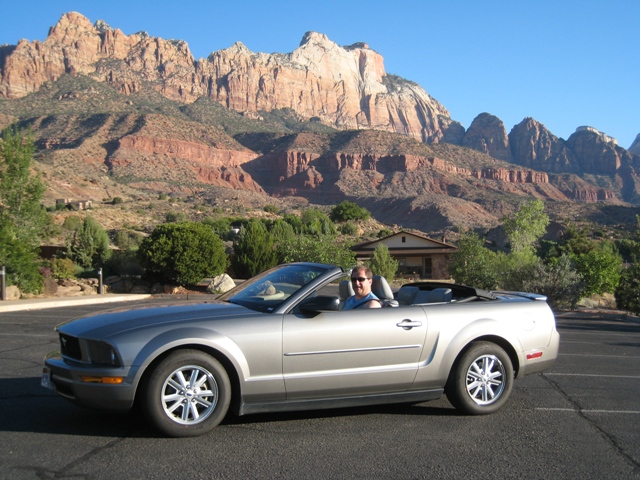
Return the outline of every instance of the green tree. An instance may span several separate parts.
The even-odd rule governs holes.
[[[348,221],[340,226],[339,230],[343,235],[354,236],[358,234],[358,227],[354,222],[350,221]]]
[[[558,246],[560,250],[574,256],[579,256],[588,253],[596,248],[597,248],[597,243],[588,237],[586,228],[579,228],[572,223],[569,223],[559,239]]]
[[[350,244],[336,242],[335,238],[331,236],[322,236],[303,235],[291,238],[277,245],[278,259],[280,263],[297,262],[312,262],[330,264],[340,266],[345,269],[352,268],[356,262],[355,252],[350,249]]]
[[[576,270],[569,256],[565,252],[556,261],[547,263],[540,262],[535,265],[530,276],[522,280],[522,291],[538,293],[546,296],[549,304],[552,308],[559,309],[568,308],[575,309],[583,290],[583,285],[581,276]]]
[[[195,285],[204,278],[211,277],[224,273],[228,265],[228,260],[222,240],[215,234],[211,228],[201,223],[193,222],[185,222],[177,224],[171,223],[158,225],[148,237],[143,240],[137,252],[137,256],[141,266],[150,274],[164,280],[173,281],[183,285]]]
[[[505,232],[510,242],[510,247],[512,252],[533,248],[535,243],[543,236],[549,223],[549,218],[544,212],[544,203],[540,200],[532,200],[525,203],[510,217],[503,219]]]
[[[379,244],[375,249],[369,266],[374,274],[383,276],[388,280],[394,280],[398,267],[398,261],[396,260],[390,255],[388,247],[384,244]]]
[[[479,288],[492,289],[497,287],[496,254],[484,246],[483,240],[474,232],[464,232],[460,237],[457,245],[458,249],[453,255],[449,268],[451,274],[457,283],[472,285]]]
[[[523,285],[529,279],[533,276],[543,262],[529,247],[524,249],[507,253],[501,252],[495,254],[493,269],[496,275],[496,287],[503,290],[520,291],[526,290]]]
[[[367,220],[371,215],[369,211],[353,202],[349,201],[344,201],[333,207],[330,213],[330,219],[335,222],[343,222],[351,220]]]
[[[38,268],[38,252],[36,247],[22,241],[17,238],[12,230],[4,225],[0,226],[0,265],[6,266],[6,280],[8,285],[17,285],[21,291],[34,293],[41,291],[43,280]]]
[[[257,219],[251,219],[246,226],[242,227],[233,245],[234,252],[233,265],[236,274],[243,278],[250,278],[278,264],[276,251],[274,245],[274,237],[268,232],[264,223]]]
[[[636,215],[637,226],[634,239],[630,243],[629,248],[632,262],[630,266],[623,270],[617,287],[614,294],[618,308],[623,309],[640,316],[640,215]]]
[[[626,310],[636,315],[640,315],[640,262],[636,262],[622,272],[619,282],[614,294],[616,301],[617,307],[621,309]]]
[[[335,226],[329,217],[322,211],[316,208],[311,208],[304,211],[301,217],[301,220],[304,227],[304,232],[311,235],[335,235],[336,231]]]
[[[41,204],[44,191],[44,186],[39,177],[31,174],[31,167],[35,150],[35,145],[30,135],[23,136],[16,128],[7,128],[2,133],[0,144],[0,265],[6,266],[6,277],[8,284],[16,285],[24,292],[39,292],[42,286],[42,278],[38,270],[38,249],[40,238],[46,227],[48,214]]]
[[[274,222],[269,231],[273,237],[275,242],[280,242],[285,241],[296,236],[295,230],[291,224],[281,219],[279,219]]]
[[[84,220],[82,226],[75,231],[70,243],[69,248],[71,258],[79,265],[85,268],[103,266],[112,253],[109,247],[109,239],[105,230],[88,214]]]
[[[301,218],[296,215],[292,214],[288,214],[284,215],[283,220],[291,225],[294,230],[295,234],[302,234],[304,229],[304,226],[302,222]]]
[[[588,251],[585,253],[574,257],[576,268],[584,280],[585,286],[584,295],[589,296],[594,294],[613,293],[619,283],[622,267],[622,259],[611,242],[602,242],[599,247]]]

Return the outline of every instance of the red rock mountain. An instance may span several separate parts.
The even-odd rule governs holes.
[[[239,42],[227,49],[212,53],[207,59],[195,60],[185,42],[150,37],[144,33],[127,35],[100,22],[93,26],[87,18],[77,13],[67,13],[52,27],[45,42],[22,41],[16,46],[3,49],[0,53],[0,98],[17,99],[36,91],[46,82],[54,81],[64,74],[86,75],[109,84],[122,93],[128,94],[141,90],[144,82],[150,82],[159,93],[173,100],[192,102],[201,97],[212,99],[235,111],[257,115],[258,111],[289,108],[306,118],[316,118],[328,125],[343,129],[371,128],[406,134],[425,142],[437,142],[445,136],[449,127],[457,128],[446,109],[429,95],[417,84],[386,74],[382,56],[363,43],[342,47],[329,40],[325,35],[313,32],[306,33],[299,47],[289,54],[269,54],[252,52]]]
[[[263,196],[304,198],[324,205],[355,198],[381,220],[430,231],[465,226],[493,226],[523,198],[536,197],[555,202],[600,202],[640,204],[640,156],[617,146],[613,140],[590,128],[581,128],[567,140],[559,139],[533,118],[525,119],[507,134],[502,120],[488,113],[479,114],[467,130],[452,119],[446,109],[415,83],[386,73],[382,56],[362,42],[342,47],[317,32],[306,33],[299,47],[289,54],[253,53],[240,43],[195,61],[185,42],[150,37],[144,32],[128,35],[99,21],[94,25],[79,13],[67,13],[53,26],[45,42],[23,40],[14,46],[0,46],[0,118],[0,128],[17,120],[33,130],[43,152],[42,165],[51,165],[51,195],[72,196],[82,190],[100,198],[113,196],[108,183],[101,180],[105,173],[140,191],[160,193],[178,189],[183,195],[213,196],[206,188],[221,187]],[[298,133],[266,132],[267,112],[292,111],[298,120],[329,129]],[[213,117],[223,115],[215,108],[234,113],[234,126],[220,126]],[[159,97],[168,103],[163,110],[156,106]],[[49,98],[54,108],[37,106]],[[89,179],[90,189],[77,188]]]

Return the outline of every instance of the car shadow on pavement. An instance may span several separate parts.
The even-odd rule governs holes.
[[[28,378],[8,378],[0,379],[0,403],[3,413],[0,417],[0,432],[28,432],[58,435],[91,436],[95,437],[162,438],[160,434],[148,424],[138,405],[128,413],[118,414],[79,407],[40,386],[40,378],[30,377]],[[419,404],[398,404],[275,413],[254,414],[239,417],[229,413],[220,426],[236,426],[305,420],[373,415],[430,416],[457,416],[461,415],[444,398]]]
[[[444,398],[439,400],[417,404],[393,404],[355,407],[289,412],[284,412],[257,414],[242,416],[228,415],[221,425],[238,425],[306,420],[314,419],[379,415],[424,416],[460,416],[461,414],[456,410]]]

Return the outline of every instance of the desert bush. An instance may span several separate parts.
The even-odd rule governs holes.
[[[181,223],[186,222],[188,221],[188,217],[185,213],[181,212],[168,212],[165,216],[165,223]]]
[[[228,260],[222,240],[215,234],[211,228],[201,223],[193,222],[175,223],[162,224],[156,227],[149,237],[145,238],[141,243],[137,253],[137,257],[142,267],[150,274],[164,280],[176,282],[182,285],[194,285],[204,278],[211,277],[224,273],[228,265]]]
[[[62,225],[64,229],[71,231],[75,231],[79,229],[82,225],[83,221],[81,217],[73,215],[74,216],[69,216],[65,218]]]
[[[277,214],[279,211],[278,207],[272,204],[270,204],[263,207],[263,211],[270,213]]]
[[[333,207],[329,215],[332,221],[337,222],[343,222],[351,220],[367,220],[371,215],[369,211],[353,202],[349,201],[344,201]]]
[[[582,278],[575,268],[569,255],[563,254],[556,261],[547,263],[541,262],[537,263],[530,272],[532,274],[527,278],[523,279],[520,290],[545,295],[550,306],[556,309],[575,309],[584,289]]]
[[[73,261],[69,258],[54,258],[51,263],[51,276],[56,279],[61,279],[74,278],[76,273],[76,266]]]
[[[354,223],[350,221],[349,221],[340,226],[339,229],[340,233],[344,235],[353,236],[357,235],[358,231],[358,226]]]

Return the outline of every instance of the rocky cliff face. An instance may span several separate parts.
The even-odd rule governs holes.
[[[628,151],[633,154],[640,155],[640,134],[638,134],[630,147]]]
[[[513,161],[518,164],[541,171],[557,173],[570,172],[580,172],[580,165],[573,152],[566,146],[564,142],[546,129],[543,125],[532,118],[526,118],[512,129],[509,135],[509,144],[511,149]]]
[[[510,162],[511,160],[511,154],[509,146],[509,139],[503,123],[500,119],[487,113],[482,113],[475,118],[463,137],[462,146],[474,149],[487,154],[497,159]]]
[[[126,95],[141,90],[143,82],[151,82],[157,91],[171,99],[190,103],[201,97],[211,98],[236,111],[254,114],[258,111],[291,108],[304,118],[317,118],[323,123],[343,129],[378,129],[406,134],[425,142],[437,142],[445,138],[459,138],[461,125],[451,120],[446,109],[416,84],[385,73],[383,57],[362,42],[342,48],[323,35],[313,32],[306,33],[299,47],[289,54],[253,53],[240,43],[211,54],[208,58],[195,61],[186,43],[150,37],[144,33],[127,35],[102,23],[93,26],[88,19],[77,13],[67,13],[52,27],[45,42],[22,41],[16,46],[5,46],[0,49],[0,97],[15,99],[36,91],[46,82],[55,80],[64,74],[89,76],[108,83]]]

